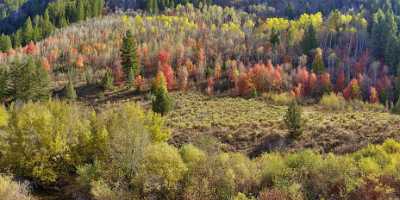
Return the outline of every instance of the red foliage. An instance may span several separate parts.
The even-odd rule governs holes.
[[[267,63],[267,65],[258,64],[254,65],[254,67],[250,69],[249,74],[251,80],[254,85],[255,88],[260,92],[264,92],[272,90],[279,90],[282,84],[281,69],[279,65],[275,68],[274,68],[271,63]]]
[[[114,77],[114,81],[115,85],[119,85],[119,86],[124,84],[124,75],[121,65],[114,65],[112,69],[113,77]]]
[[[164,75],[166,79],[167,84],[167,88],[170,90],[173,89],[173,88],[175,84],[175,79],[174,72],[171,66],[172,65],[170,65],[166,63],[165,63],[161,65],[161,69],[160,69]]]
[[[31,42],[25,47],[24,52],[27,54],[33,55],[37,54],[39,49],[38,48],[35,44],[34,42]]]
[[[85,63],[84,65],[85,60],[84,56],[80,55],[79,55],[76,60],[75,62],[75,66],[80,69],[84,68],[84,67]]]
[[[368,52],[364,52],[362,56],[359,59],[354,65],[354,71],[356,75],[359,74],[363,74],[364,72],[365,66],[367,66],[369,58],[369,54]]]
[[[296,78],[297,83],[305,85],[307,85],[309,78],[309,73],[307,69],[305,68],[307,67],[301,67],[297,69]]]
[[[165,50],[161,50],[159,53],[158,58],[161,65],[163,65],[167,63],[170,63],[170,58],[171,56],[169,52]]]
[[[308,91],[304,91],[308,94],[311,94],[312,91],[316,90],[316,89],[318,86],[318,79],[316,74],[315,73],[311,73],[309,77],[308,85],[307,90]]]
[[[345,86],[345,73],[343,69],[340,69],[336,80],[336,92],[340,92],[344,90]]]
[[[254,86],[251,81],[250,77],[248,73],[241,73],[238,79],[237,87],[239,95],[244,96],[249,96],[251,93],[254,87]]]
[[[361,92],[360,94],[360,89],[359,84],[357,79],[352,79],[350,83],[348,85],[343,91],[343,95],[346,100],[348,100],[360,98]]]
[[[208,78],[207,82],[207,86],[206,91],[209,96],[212,96],[214,92],[214,84],[215,86],[214,78],[210,77],[211,78]]]
[[[47,58],[45,57],[41,59],[41,63],[43,67],[47,72],[51,71],[51,66]]]
[[[143,91],[144,87],[144,84],[145,82],[142,76],[140,75],[139,75],[135,77],[134,84],[139,91]]]

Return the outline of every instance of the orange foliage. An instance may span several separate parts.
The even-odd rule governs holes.
[[[39,50],[37,46],[36,46],[34,42],[30,42],[24,49],[24,52],[27,54],[33,55],[37,54]]]
[[[369,99],[370,103],[373,103],[374,104],[379,102],[378,94],[376,89],[375,87],[371,87],[370,90],[370,95]]]
[[[51,70],[51,66],[47,58],[45,57],[41,59],[41,63],[44,69],[48,72],[52,71]]]

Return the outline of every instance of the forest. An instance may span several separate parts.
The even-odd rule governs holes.
[[[9,200],[129,200],[133,199],[208,200],[309,200],[326,199],[379,200],[400,198],[400,52],[400,0],[329,0],[322,6],[319,0],[234,0],[62,0],[37,2],[33,0],[9,1],[0,1],[0,156],[0,199]]]

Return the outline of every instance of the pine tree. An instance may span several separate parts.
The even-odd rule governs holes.
[[[0,69],[0,101],[3,102],[8,97],[9,93],[9,74],[7,70],[3,67],[1,68]]]
[[[156,0],[147,0],[146,8],[148,12],[153,13],[158,13],[159,10],[158,5],[158,1]]]
[[[85,19],[85,13],[84,2],[82,1],[77,1],[77,3],[75,11],[75,19],[76,21],[80,21]]]
[[[29,16],[25,23],[22,29],[22,43],[23,45],[27,44],[32,41],[34,40],[34,32],[32,22],[30,17]]]
[[[170,96],[169,96],[167,88],[167,84],[163,73],[159,71],[152,85],[151,92],[153,96],[152,105],[152,110],[157,113],[159,113],[162,115],[164,115],[171,110],[172,105],[172,101]]]
[[[9,36],[5,35],[1,35],[0,38],[0,52],[2,51],[4,52],[10,50],[12,48],[12,44],[11,39]]]
[[[47,37],[53,32],[54,28],[54,26],[50,20],[49,14],[47,10],[46,10],[43,16],[43,19],[41,21],[41,28],[43,37]]]
[[[102,80],[102,86],[104,90],[112,90],[114,86],[114,79],[111,71],[109,69],[105,74]]]
[[[293,101],[289,106],[285,116],[284,121],[289,131],[289,137],[295,139],[301,136],[302,132],[303,132],[302,127],[303,123],[302,118],[302,113],[301,109],[298,105],[296,101]]]
[[[128,31],[123,39],[123,43],[120,51],[121,53],[121,65],[122,63],[124,73],[129,85],[131,85],[138,72],[137,51],[135,42],[131,31]]]
[[[77,98],[77,94],[73,83],[72,78],[69,78],[68,84],[67,85],[65,89],[65,97],[70,100],[76,100]]]
[[[390,9],[386,14],[381,10],[380,9],[373,15],[373,19],[371,32],[371,36],[373,51],[374,55],[378,58],[383,58],[385,55],[385,48],[386,50],[388,44],[388,40],[396,37],[397,29],[397,25],[395,17],[392,11]]]
[[[400,95],[399,97],[396,104],[395,105],[392,109],[392,111],[391,109],[392,113],[396,114],[400,114]]]
[[[317,74],[323,74],[321,73],[325,72],[325,66],[323,58],[322,51],[320,48],[318,48],[315,54],[314,60],[312,66],[313,72]]]
[[[11,77],[11,81],[14,98],[23,101],[27,101],[31,100],[35,101],[40,100],[45,100],[49,98],[50,91],[49,82],[49,78],[47,73],[41,64],[37,63],[30,57],[23,65],[16,63],[16,66],[13,67]]]
[[[301,45],[305,54],[309,54],[311,50],[312,50],[318,47],[318,42],[316,36],[316,31],[314,26],[310,24],[306,30],[303,37],[303,40],[301,41]]]

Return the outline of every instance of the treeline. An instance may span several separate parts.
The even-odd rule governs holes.
[[[172,8],[179,4],[184,5],[190,3],[196,6],[196,7],[202,5],[211,4],[213,0],[138,0],[134,1],[126,0],[107,0],[107,7],[113,10],[120,9],[139,9],[148,11],[153,12],[157,12],[165,10],[167,8]]]
[[[0,51],[6,51],[13,47],[17,47],[24,46],[32,41],[37,41],[47,37],[52,33],[55,28],[59,28],[67,26],[71,23],[77,22],[89,18],[99,16],[101,15],[104,8],[104,0],[63,0],[50,3],[42,15],[29,16],[23,25],[23,26],[15,30],[1,30],[4,32],[14,32],[13,34],[7,35],[4,34],[0,36]]]
[[[0,2],[0,20],[8,16],[8,15],[16,10],[28,0],[4,0]]]

